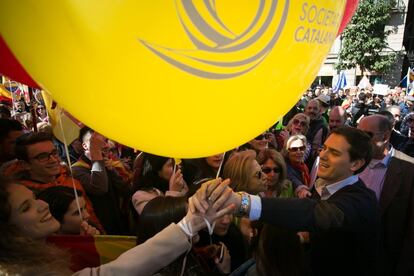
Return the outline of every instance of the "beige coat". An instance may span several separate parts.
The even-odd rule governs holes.
[[[151,275],[169,264],[192,247],[188,239],[180,227],[175,224],[172,224],[166,228],[155,236],[144,243],[131,249],[124,253],[115,260],[111,262],[95,268],[86,268],[77,272],[72,276],[103,276],[116,275],[129,276],[138,275],[140,276]]]

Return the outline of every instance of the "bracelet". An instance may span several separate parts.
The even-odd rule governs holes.
[[[250,195],[244,192],[237,193],[241,195],[241,203],[239,208],[235,215],[238,217],[240,217],[249,216],[250,208]]]

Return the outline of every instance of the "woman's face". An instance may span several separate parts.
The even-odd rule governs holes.
[[[208,165],[215,170],[218,170],[223,159],[223,154],[219,154],[211,156],[205,158]]]
[[[250,178],[248,186],[248,191],[245,191],[252,194],[257,194],[261,192],[266,191],[266,187],[265,182],[266,184],[266,176],[262,171],[260,166],[256,160],[254,158],[251,163],[250,167],[251,169],[250,174]]]
[[[306,150],[306,144],[305,146],[302,140],[296,140],[292,142],[291,141],[290,145],[287,150],[288,150],[288,157],[291,163],[299,163],[304,162],[304,154]]]
[[[306,135],[305,131],[307,124],[306,120],[302,117],[299,117],[292,119],[291,131],[290,132],[291,135],[295,135],[299,134]]]
[[[159,177],[168,181],[169,181],[173,173],[173,169],[174,165],[173,166],[173,161],[172,159],[168,159],[168,161],[166,162],[158,173]]]
[[[63,234],[80,234],[81,225],[82,221],[77,207],[76,200],[73,200],[69,206],[68,209],[64,215],[63,218],[61,226],[60,231]],[[81,195],[81,197],[79,197],[79,203],[82,215],[83,220],[87,221],[90,216],[86,209],[86,204],[84,199]]]
[[[272,191],[277,183],[278,183],[280,174],[281,173],[281,169],[272,159],[268,159],[264,164],[263,162],[262,169],[263,172],[266,176],[266,180],[265,184],[268,191]]]
[[[45,118],[47,115],[46,111],[45,106],[41,105],[38,105],[36,109],[37,113],[40,118]]]
[[[218,218],[215,222],[214,233],[215,234],[219,236],[225,236],[227,233],[229,229],[233,219],[233,215],[231,214],[227,214],[225,215],[219,219]]]
[[[10,223],[17,226],[22,233],[34,239],[43,239],[59,230],[60,226],[59,222],[51,215],[48,204],[41,200],[36,199],[32,191],[26,188],[24,185],[12,184],[8,187],[9,197],[9,203],[11,206],[11,210]]]

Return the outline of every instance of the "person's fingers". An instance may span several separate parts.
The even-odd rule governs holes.
[[[220,184],[222,180],[221,178],[218,178],[213,180],[205,182],[202,186],[204,185],[205,187],[205,197],[208,198],[211,194]]]
[[[221,193],[220,197],[216,200],[212,206],[212,209],[215,210],[216,210],[222,207],[227,200],[232,196],[233,192],[234,191],[230,188],[228,186],[227,189],[222,193]]]
[[[210,195],[208,198],[209,198],[209,201],[214,202],[219,198],[228,187],[228,186],[230,183],[230,179],[225,179],[227,180],[222,181],[214,190]]]
[[[205,200],[206,198],[206,190],[208,186],[207,185],[206,183],[203,183],[200,188],[196,191],[195,196],[200,200]]]
[[[193,202],[193,197],[190,197],[188,200],[188,205],[189,203],[188,207],[191,213],[195,213],[196,212],[196,208]]]
[[[213,213],[211,218],[207,218],[210,220],[208,221],[213,221],[227,214],[232,214],[234,211],[236,207],[236,205],[235,204],[231,204],[218,211]]]
[[[205,214],[205,213],[208,208],[208,203],[207,206],[203,205],[197,197],[193,197],[193,202],[192,200],[194,207],[195,205],[196,213],[197,211],[203,214]]]
[[[208,186],[209,188],[208,183],[211,181],[204,183],[203,183],[199,189],[197,191],[194,196],[197,198],[198,202],[203,205],[205,210],[208,209],[209,205],[208,201],[207,200],[207,195],[206,193]]]

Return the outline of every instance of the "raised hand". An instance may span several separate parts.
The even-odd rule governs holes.
[[[216,265],[219,271],[224,274],[229,274],[231,271],[231,257],[229,252],[227,248],[224,243],[220,242],[220,243],[223,247],[223,254],[221,260],[219,255],[215,260]]]
[[[104,136],[103,136],[98,133],[94,132],[91,136],[89,143],[90,143],[89,149],[91,158],[91,160],[98,161],[103,160],[104,158],[103,152],[108,146],[105,140],[106,140]]]
[[[188,190],[187,184],[185,182],[183,178],[183,176],[181,172],[181,169],[177,169],[177,171],[170,177],[169,184],[169,189],[170,191],[185,192],[185,194]]]

